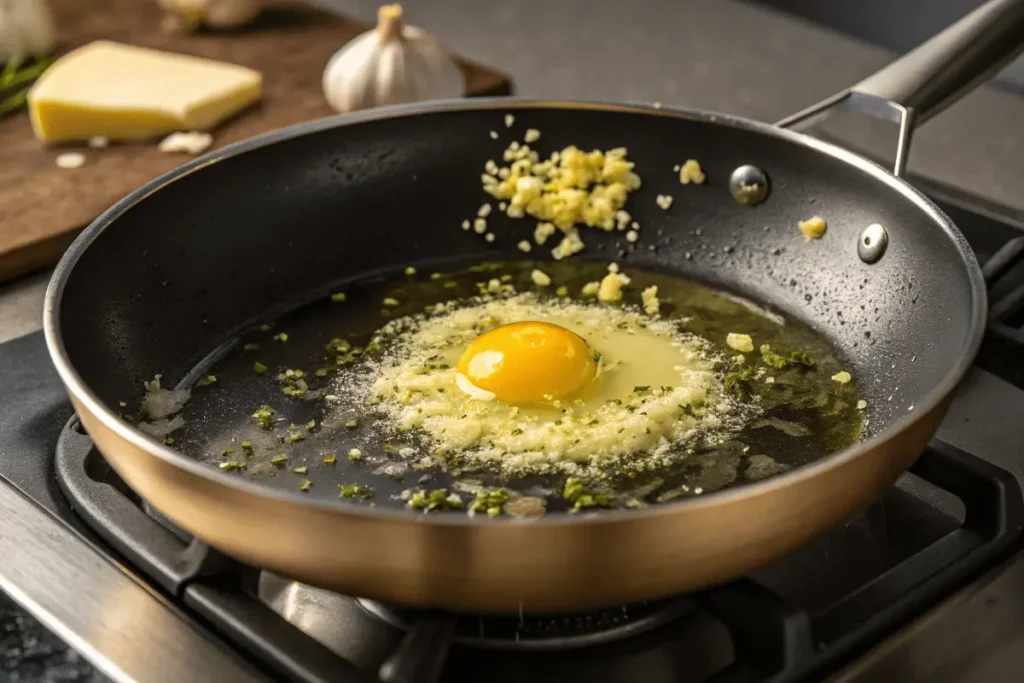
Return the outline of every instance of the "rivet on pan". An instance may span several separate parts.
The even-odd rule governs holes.
[[[869,226],[862,231],[858,239],[858,244],[857,249],[858,255],[863,262],[870,264],[877,262],[884,254],[888,245],[888,237],[886,229],[881,225],[876,223]]]
[[[733,171],[729,180],[729,189],[732,196],[738,203],[749,206],[757,205],[765,200],[769,192],[768,179],[762,170],[752,165],[742,165]]]

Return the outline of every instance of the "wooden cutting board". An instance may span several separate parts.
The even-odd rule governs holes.
[[[61,53],[99,38],[226,61],[256,69],[263,74],[263,101],[214,131],[214,149],[280,127],[331,115],[321,91],[321,73],[330,56],[347,41],[366,30],[367,26],[293,2],[274,3],[255,24],[238,32],[167,35],[160,30],[161,14],[153,0],[50,0],[58,23]],[[44,145],[34,137],[25,111],[0,119],[0,282],[56,261],[81,229],[116,201],[153,178],[188,161],[191,157],[160,153],[154,144],[113,145],[104,149],[73,148],[87,156],[86,166],[72,170],[56,168],[55,157],[69,148]],[[469,93],[473,95],[502,95],[511,93],[510,79],[495,71],[461,60]]]

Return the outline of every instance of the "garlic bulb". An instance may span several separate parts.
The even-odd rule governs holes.
[[[378,12],[378,26],[352,40],[330,59],[323,74],[322,85],[327,102],[337,111],[346,112],[377,106],[463,96],[464,90],[463,73],[438,42],[429,34],[418,28],[403,25],[401,5],[383,5]]]
[[[56,41],[53,17],[48,4],[48,0],[0,0],[0,63],[15,57],[45,56],[53,50]]]
[[[261,12],[263,5],[262,0],[157,0],[157,4],[167,13],[163,25],[164,30],[191,31],[203,26],[222,29],[239,27],[249,23]]]

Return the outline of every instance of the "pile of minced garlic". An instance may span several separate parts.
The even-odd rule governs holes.
[[[630,193],[640,187],[641,179],[634,171],[625,148],[585,152],[572,145],[553,153],[544,161],[528,144],[541,138],[538,131],[530,128],[521,144],[515,140],[503,151],[502,160],[508,165],[500,165],[492,159],[487,162],[482,176],[483,190],[500,201],[499,208],[512,218],[522,218],[528,215],[540,221],[533,235],[536,243],[542,245],[560,230],[563,237],[551,252],[556,261],[571,256],[585,248],[576,225],[582,225],[607,231],[628,230],[634,242],[639,226],[623,208]],[[486,214],[474,221],[473,227],[479,232],[486,233]],[[518,248],[529,252],[529,242],[524,243]]]
[[[574,302],[563,298],[542,299],[533,294],[517,294],[503,297],[487,295],[464,301],[437,305],[430,313],[393,320],[381,330],[383,354],[372,362],[368,377],[353,378],[343,393],[371,402],[398,434],[414,430],[427,438],[431,454],[453,453],[468,461],[497,463],[504,472],[550,470],[573,471],[574,464],[599,461],[644,452],[654,461],[680,451],[688,442],[717,443],[742,426],[744,409],[729,398],[712,366],[717,359],[704,340],[678,330],[678,325],[631,308]],[[578,333],[601,355],[602,386],[587,397],[542,406],[516,406],[474,398],[458,389],[455,367],[459,351],[483,331],[502,324],[524,320],[542,320],[559,324]],[[669,372],[660,385],[633,386],[631,378],[617,382],[614,373],[629,372],[618,366],[623,348],[639,348],[644,355],[665,348]],[[610,339],[616,335],[639,342]]]

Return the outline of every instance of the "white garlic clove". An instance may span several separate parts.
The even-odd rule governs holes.
[[[378,12],[378,27],[362,34],[340,49],[329,61],[324,71],[322,83],[325,96],[330,106],[341,113],[372,107],[462,96],[466,88],[461,70],[435,38],[421,29],[403,24],[401,5],[383,5]]]
[[[23,58],[29,56],[41,57],[49,54],[56,45],[56,36],[53,17],[47,0],[0,0],[0,63],[15,58]]]

